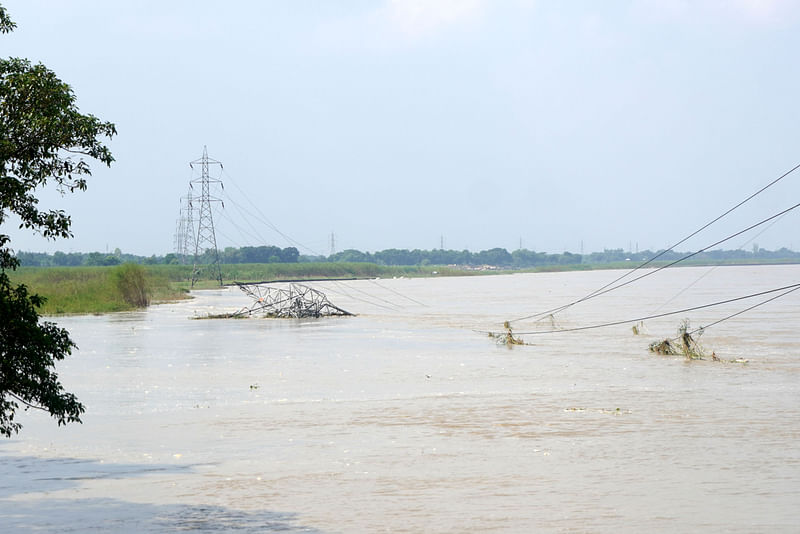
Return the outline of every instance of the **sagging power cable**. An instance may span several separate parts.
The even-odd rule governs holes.
[[[380,304],[351,294],[344,289],[337,290],[323,285],[327,291],[345,296],[352,299],[374,306],[385,309],[394,311],[401,307],[389,302],[390,306]],[[337,280],[329,280],[339,286],[349,287]],[[367,294],[362,291],[362,292],[372,299],[377,297]]]
[[[704,330],[727,320],[737,316],[782,297],[799,289],[800,289],[800,284],[792,286],[783,293],[774,296],[761,302],[727,316],[700,328],[696,329],[689,333],[691,335],[701,330]]]
[[[613,290],[626,284],[615,286],[618,282],[631,275],[640,269],[648,265],[676,247],[680,245],[720,220],[768,189],[779,182],[799,168],[800,164],[798,164],[743,200],[712,220],[669,247],[656,254],[644,262],[638,265],[633,269],[628,271],[609,283],[579,299],[557,308],[508,321],[510,323],[518,322],[524,320],[557,313],[585,301],[605,293],[607,288],[614,286]]]
[[[262,223],[281,236],[290,244],[306,250],[316,256],[325,256],[292,238],[283,232],[273,223],[269,219],[251,199],[239,186],[229,173],[223,169],[222,172],[226,177],[249,203],[257,213],[257,215],[252,213],[242,206],[238,206],[239,209],[247,213],[252,217]],[[228,197],[233,203],[234,201]]]
[[[427,305],[406,295],[391,288],[384,286],[380,284],[375,280],[371,280],[369,281],[381,288],[389,291],[414,303],[423,306],[427,307]]]
[[[518,332],[514,332],[515,335],[532,335],[562,333],[581,331],[641,322],[647,320],[690,312],[739,301],[782,291],[785,292],[757,305],[761,305],[792,292],[800,288],[800,283],[733,298],[702,305],[631,319],[610,322],[579,327],[538,331]],[[757,306],[752,307],[710,324],[707,326],[712,326],[729,318],[740,314]],[[485,331],[487,334],[492,332]]]
[[[617,285],[611,285],[621,280],[624,276],[620,277],[614,282],[610,283],[580,299],[547,311],[534,314],[509,321],[511,323],[546,315],[551,315],[562,311],[574,305],[618,289],[680,263],[710,249],[768,222],[780,217],[793,210],[800,207],[800,202],[778,213],[760,221],[746,228],[728,236],[697,251],[686,255],[678,259],[632,279]]]
[[[653,311],[653,313],[657,312],[663,309],[673,301],[702,280],[704,278],[709,275],[721,265],[713,265],[705,272],[675,294]],[[740,245],[737,250],[741,250],[771,228],[784,217],[782,215],[771,222],[771,223]]]

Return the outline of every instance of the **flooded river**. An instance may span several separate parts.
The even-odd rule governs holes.
[[[238,289],[197,292],[194,300],[156,306],[142,312],[59,318],[81,349],[58,367],[63,384],[87,406],[83,424],[58,428],[44,413],[22,413],[23,432],[16,438],[0,441],[0,531],[105,532],[607,532],[798,532],[800,523],[800,291],[709,328],[699,341],[722,360],[747,359],[747,364],[657,356],[648,351],[649,342],[674,336],[682,318],[700,327],[759,302],[753,299],[644,322],[637,337],[629,324],[584,331],[520,335],[530,346],[499,346],[482,332],[500,328],[503,321],[541,312],[579,298],[621,275],[619,271],[562,273],[315,283],[336,304],[359,316],[313,320],[191,320],[190,316],[236,310],[249,302]],[[700,305],[800,282],[800,266],[675,268],[563,311],[551,321],[514,323],[519,332],[564,329],[629,319]]]

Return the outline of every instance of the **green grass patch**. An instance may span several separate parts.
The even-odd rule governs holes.
[[[26,285],[31,293],[36,293],[48,299],[40,310],[44,315],[90,313],[103,313],[132,310],[145,306],[150,302],[175,300],[186,297],[186,293],[173,285],[165,274],[144,266],[126,264],[112,267],[55,267],[49,268],[23,267],[8,273],[13,283]]]

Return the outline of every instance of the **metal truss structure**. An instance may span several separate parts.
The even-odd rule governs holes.
[[[210,192],[211,184],[222,184],[221,180],[212,178],[209,173],[209,165],[219,165],[222,169],[222,163],[208,157],[206,145],[204,146],[202,158],[190,162],[190,167],[194,169],[194,165],[199,164],[201,169],[201,176],[189,182],[192,189],[194,184],[199,184],[201,189],[198,212],[198,230],[195,238],[194,259],[194,265],[192,275],[191,284],[193,288],[199,276],[201,269],[199,265],[201,261],[207,263],[206,267],[222,287],[222,279],[211,206],[212,202],[222,202],[222,200],[211,195]],[[189,202],[190,212],[193,208],[191,196]]]
[[[236,312],[233,316],[240,316],[258,314],[275,318],[299,318],[333,316],[352,316],[355,315],[332,304],[324,293],[308,286],[296,283],[290,283],[287,289],[278,288],[270,284],[251,284],[237,283],[240,289],[255,301],[252,305]]]
[[[194,230],[192,197],[190,189],[189,195],[181,198],[181,207],[179,213],[179,217],[176,226],[175,242],[174,246],[175,252],[180,264],[184,265],[188,263],[189,259],[195,253],[196,242]]]

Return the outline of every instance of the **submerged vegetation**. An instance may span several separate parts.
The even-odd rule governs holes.
[[[516,337],[514,335],[509,321],[505,321],[503,325],[505,332],[499,333],[489,332],[489,337],[495,340],[498,345],[505,345],[511,348],[515,345],[526,345],[522,338]]]
[[[691,331],[690,323],[688,319],[684,319],[678,329],[678,335],[674,338],[669,338],[651,343],[649,347],[650,351],[660,355],[682,355],[688,360],[696,360],[705,359],[706,355],[705,351],[698,341],[703,332],[702,328]],[[717,359],[714,353],[713,358]]]

